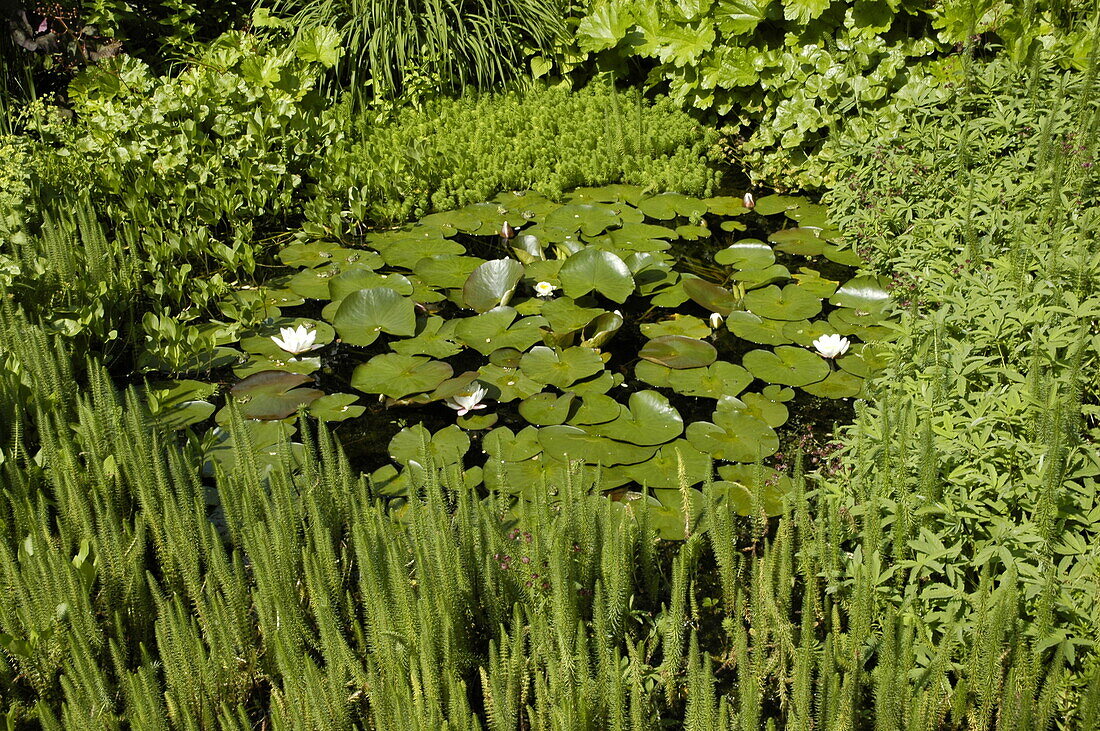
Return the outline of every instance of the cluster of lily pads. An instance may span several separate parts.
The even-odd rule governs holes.
[[[492,201],[433,215],[405,228],[353,237],[340,231],[288,245],[279,254],[285,266],[298,270],[261,289],[238,292],[222,309],[236,319],[238,352],[231,349],[236,382],[228,391],[245,417],[260,424],[292,419],[300,407],[322,420],[355,419],[365,412],[354,393],[326,393],[313,378],[326,362],[357,391],[406,420],[428,412],[454,421],[433,433],[421,424],[401,429],[388,445],[393,462],[373,472],[382,491],[400,496],[416,470],[450,467],[464,484],[526,497],[552,492],[567,480],[585,480],[591,489],[648,501],[669,516],[666,534],[683,530],[685,508],[703,504],[695,485],[713,482],[740,508],[775,511],[786,480],[759,464],[779,448],[778,430],[788,419],[795,388],[824,399],[859,397],[867,375],[881,364],[875,344],[892,338],[888,292],[877,278],[855,275],[859,257],[836,245],[823,208],[799,197],[697,199],[673,193],[646,195],[636,187],[575,190],[563,203],[530,192],[502,194]],[[751,226],[761,237],[740,237]],[[287,316],[292,308],[314,316]]]

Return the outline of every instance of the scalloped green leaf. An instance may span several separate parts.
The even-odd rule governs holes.
[[[415,393],[431,391],[453,376],[453,370],[449,364],[423,356],[411,356],[394,353],[386,353],[375,356],[368,361],[357,366],[352,374],[351,385],[364,392],[382,394],[396,400]]]

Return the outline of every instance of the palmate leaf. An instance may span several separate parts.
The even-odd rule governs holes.
[[[663,63],[679,67],[684,67],[697,61],[700,56],[712,48],[716,39],[716,34],[713,26],[704,20],[688,24],[675,24],[653,16],[638,22],[643,31],[643,42],[636,48],[641,55],[655,56]]]
[[[634,17],[620,3],[609,0],[599,0],[578,25],[576,35],[577,44],[582,51],[595,52],[613,48],[624,39],[634,22]]]
[[[784,0],[784,15],[787,20],[794,21],[805,24],[819,17],[831,4],[831,0]]]
[[[737,35],[751,33],[766,17],[767,8],[771,4],[771,0],[719,0],[718,4],[714,11],[714,15],[720,30],[726,35]]]

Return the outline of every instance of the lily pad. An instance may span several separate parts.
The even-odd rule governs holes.
[[[655,338],[647,342],[641,349],[638,354],[640,358],[674,369],[695,368],[709,365],[717,359],[717,351],[713,345],[704,341],[677,335],[670,335]]]
[[[623,464],[636,464],[650,459],[657,451],[656,446],[642,446],[624,443],[600,436],[578,427],[567,425],[542,427],[537,434],[546,454],[561,461],[580,460],[588,463],[609,466]]]
[[[805,200],[799,198],[781,195],[770,195],[757,199],[753,211],[762,216],[769,216],[796,208]]]
[[[881,277],[869,276],[859,276],[850,280],[840,287],[830,299],[830,303],[839,306],[870,312],[881,312],[889,303],[890,297],[885,279]]]
[[[697,317],[675,313],[670,318],[653,323],[644,323],[639,327],[644,336],[651,339],[669,335],[676,335],[696,339],[701,339],[711,335],[711,329],[705,321]]]
[[[818,397],[834,399],[853,397],[858,395],[862,389],[864,383],[863,379],[846,371],[838,370],[830,373],[824,380],[811,384],[802,387],[804,391]]]
[[[715,422],[698,421],[690,424],[686,432],[687,439],[695,448],[717,459],[742,462],[756,462],[778,451],[779,441],[776,432],[764,421],[748,414],[739,412],[716,411],[714,415]]]
[[[521,369],[524,374],[536,381],[564,389],[579,380],[595,374],[604,369],[604,363],[597,351],[587,348],[573,347],[562,350],[557,350],[543,346],[536,346],[522,356]]]
[[[731,274],[731,278],[743,284],[747,290],[762,287],[772,283],[785,281],[791,279],[791,274],[787,268],[777,263],[769,266],[757,269],[750,269],[740,270]]]
[[[354,404],[359,398],[353,394],[341,393],[323,396],[313,401],[309,407],[310,415],[320,420],[328,422],[337,422],[360,417],[365,411],[365,407]]]
[[[806,349],[792,346],[779,346],[773,351],[760,349],[751,351],[745,354],[741,363],[751,374],[767,383],[794,386],[804,386],[824,379],[829,373],[829,366],[823,359]]]
[[[613,439],[640,445],[658,445],[669,441],[677,437],[683,432],[684,422],[678,411],[669,403],[667,399],[656,391],[646,390],[631,394],[628,407],[620,405],[620,415],[612,421],[592,427],[595,433]]]
[[[788,285],[781,289],[774,285],[746,293],[744,300],[744,308],[759,316],[774,320],[796,321],[809,319],[821,312],[822,306],[819,298],[796,285]]]
[[[366,346],[374,342],[382,332],[409,337],[415,335],[416,321],[413,301],[388,288],[372,288],[355,291],[344,298],[331,321],[343,341],[351,345]]]
[[[621,222],[621,207],[616,207],[608,204],[596,203],[576,203],[564,205],[547,215],[543,222],[544,226],[573,232],[580,231],[589,236],[597,235]]]
[[[571,297],[560,297],[543,303],[540,313],[549,323],[551,329],[556,333],[565,334],[580,330],[590,323],[594,318],[607,312],[600,308],[591,308],[579,306]]]
[[[404,355],[426,355],[435,358],[445,358],[459,353],[462,349],[457,340],[456,329],[457,321],[434,316],[418,319],[417,331],[415,337],[398,340],[390,344],[393,351]]]
[[[540,431],[534,427],[526,426],[517,433],[506,427],[499,427],[484,436],[482,443],[483,448],[490,457],[497,460],[517,462],[530,460],[543,451],[538,436]]]
[[[504,403],[519,399],[525,399],[541,391],[545,385],[531,379],[518,368],[509,368],[491,364],[480,366],[478,380],[489,387],[490,396],[496,401]]]
[[[839,285],[839,282],[831,280],[821,277],[820,273],[815,270],[804,267],[799,269],[799,272],[793,275],[799,287],[819,298],[826,298],[831,296],[836,290]]]
[[[375,356],[368,361],[357,366],[352,374],[351,385],[364,392],[381,394],[397,400],[410,394],[432,391],[454,374],[450,364],[423,356],[411,356],[394,353],[386,353]]]
[[[706,508],[706,501],[700,490],[690,489],[683,491],[676,489],[659,489],[653,491],[654,497],[660,502],[659,506],[649,508],[649,523],[662,540],[684,540],[690,531],[701,530]],[[684,498],[685,492],[687,496],[687,503],[685,506]]]
[[[818,321],[809,321],[787,322],[784,327],[784,332],[792,341],[801,346],[809,348],[813,347],[813,342],[822,336],[831,334],[836,332],[832,325],[826,321],[816,320]]]
[[[623,317],[616,312],[605,312],[597,317],[581,330],[581,339],[579,346],[598,349],[620,329],[624,323]]]
[[[279,259],[287,266],[295,268],[313,268],[329,264],[345,265],[352,264],[372,269],[382,266],[382,259],[376,252],[342,247],[338,244],[324,241],[314,241],[309,243],[288,245],[279,251]]]
[[[680,216],[695,218],[704,215],[707,211],[707,203],[701,200],[672,192],[655,195],[644,199],[638,204],[638,208],[648,217],[660,220],[670,220]]]
[[[325,395],[323,391],[312,388],[296,388],[312,380],[306,375],[273,371],[264,371],[245,378],[230,389],[230,397],[246,419],[277,420],[293,415],[300,406],[307,406],[315,400]]]
[[[618,417],[619,411],[619,405],[614,399],[603,394],[594,393],[585,395],[581,400],[579,406],[569,419],[570,424],[582,426],[606,423]]]
[[[541,328],[547,324],[546,319],[538,316],[524,317],[516,320],[518,313],[513,307],[501,306],[475,316],[461,319],[456,326],[455,333],[461,341],[484,355],[488,355],[497,349],[512,348],[522,351],[542,340]]]
[[[617,468],[640,485],[652,488],[681,488],[681,473],[685,487],[705,481],[711,475],[712,462],[709,456],[695,448],[685,439],[680,438],[660,447],[654,457],[647,462]]]
[[[412,462],[422,463],[427,459],[431,459],[436,467],[452,464],[462,464],[465,456],[470,447],[470,439],[461,429],[453,425],[445,427],[434,434],[429,433],[427,429],[420,424],[400,430],[390,442],[388,449],[390,457],[399,463],[408,464]]]
[[[467,306],[480,313],[507,304],[524,273],[524,266],[514,259],[499,259],[486,262],[478,266],[470,275],[463,288],[463,296]]]
[[[457,242],[444,238],[433,238],[409,237],[393,241],[384,245],[376,244],[377,248],[388,265],[412,271],[420,260],[426,257],[448,255],[462,255],[466,253],[465,247]]]
[[[592,248],[585,248],[569,256],[562,265],[559,274],[564,293],[575,299],[591,292],[596,291],[618,303],[624,302],[634,290],[635,284],[629,269],[621,258],[612,253]]]
[[[769,236],[769,241],[774,242],[778,250],[791,254],[812,257],[821,255],[826,250],[826,242],[819,237],[820,228],[804,227],[776,231]]]
[[[576,398],[575,394],[571,392],[559,395],[548,392],[544,392],[533,395],[520,403],[518,409],[520,415],[531,424],[538,426],[547,426],[563,424],[567,421]]]
[[[206,400],[218,390],[216,385],[193,380],[183,380],[152,385],[147,392],[147,402],[152,416],[161,427],[170,430],[181,429],[206,420],[215,412],[215,406]]]
[[[448,289],[463,288],[473,271],[483,264],[484,260],[476,257],[455,255],[438,255],[420,259],[415,266],[414,271],[421,280],[432,287]]]
[[[692,300],[706,309],[724,316],[729,314],[740,306],[740,299],[727,289],[711,282],[696,278],[685,281],[683,286],[685,291]]]
[[[732,266],[737,269],[760,269],[771,266],[775,263],[774,251],[770,245],[757,239],[744,239],[733,244],[725,249],[719,251],[713,256],[718,264]]]
[[[755,343],[767,345],[782,345],[792,342],[785,332],[785,322],[761,318],[757,315],[749,312],[739,311],[730,314],[725,320],[727,328],[738,337]]]

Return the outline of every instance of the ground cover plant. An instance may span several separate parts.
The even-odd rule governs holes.
[[[1090,729],[1100,726],[1100,609],[1097,274],[1098,19],[1078,3],[595,2],[562,7],[568,34],[547,47],[512,49],[540,77],[639,79],[664,89],[709,66],[711,52],[761,54],[777,63],[714,97],[766,100],[709,120],[780,140],[791,128],[774,111],[799,95],[778,69],[825,37],[830,65],[796,78],[807,90],[842,67],[882,75],[882,97],[852,106],[812,103],[827,119],[786,150],[814,149],[812,160],[773,157],[774,185],[830,181],[802,195],[745,192],[746,172],[716,166],[715,136],[675,105],[695,98],[687,82],[667,101],[598,81],[578,92],[544,87],[435,99],[439,76],[382,101],[345,86],[357,69],[337,30],[303,18],[292,29],[263,7],[252,17],[264,36],[238,30],[210,41],[167,27],[140,52],[101,59],[52,97],[21,86],[5,99],[0,228],[0,713],[9,729],[299,729]],[[927,60],[896,65],[861,54],[855,36],[911,51],[931,42]],[[681,40],[656,37],[688,28],[717,45],[680,60]],[[604,19],[616,19],[604,48],[577,52]],[[157,48],[186,48],[196,57],[174,67]]]

